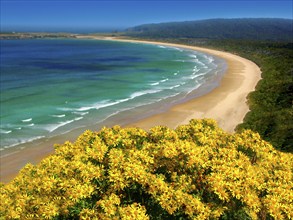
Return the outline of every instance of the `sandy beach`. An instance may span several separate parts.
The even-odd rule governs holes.
[[[164,113],[155,115],[131,124],[128,126],[135,126],[147,129],[157,125],[165,125],[172,128],[176,128],[179,125],[188,123],[192,118],[212,118],[216,120],[221,128],[228,132],[233,132],[236,126],[242,122],[246,114],[249,110],[246,97],[250,92],[254,90],[256,85],[261,78],[261,72],[259,67],[251,61],[230,53],[200,47],[183,45],[168,43],[148,41],[121,39],[109,38],[101,38],[107,40],[116,40],[128,42],[134,42],[176,47],[181,48],[199,51],[219,57],[225,60],[228,65],[227,71],[221,81],[220,86],[209,93],[200,97],[184,103],[176,105]],[[98,37],[94,37],[92,38],[102,39]]]
[[[112,38],[108,37],[90,37],[98,39],[154,44],[169,46],[199,51],[220,57],[226,61],[228,65],[227,71],[223,77],[218,87],[209,93],[198,98],[174,106],[165,112],[151,116],[142,120],[137,121],[133,123],[129,123],[125,126],[134,126],[146,129],[158,125],[165,125],[175,129],[179,125],[188,123],[192,118],[212,118],[216,120],[221,128],[228,132],[233,132],[236,126],[243,121],[244,116],[249,110],[246,97],[250,92],[254,90],[256,85],[261,78],[261,72],[258,66],[254,63],[248,60],[233,54],[215,50],[198,47],[181,45],[168,43]],[[1,158],[0,163],[0,181],[5,183],[9,182],[26,163],[31,163],[36,164],[43,158],[53,153],[53,145],[56,143],[63,143],[65,138],[72,141],[78,137],[74,135],[66,135],[55,138],[44,143],[36,142],[28,144],[12,154],[8,154]],[[89,38],[89,36],[84,36],[83,38]]]

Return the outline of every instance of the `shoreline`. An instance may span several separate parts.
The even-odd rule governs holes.
[[[249,110],[247,103],[247,96],[250,92],[254,91],[257,84],[261,78],[261,70],[256,64],[251,61],[231,53],[201,47],[162,42],[116,38],[110,37],[80,36],[76,38],[88,38],[102,40],[109,40],[134,43],[141,43],[175,47],[203,52],[223,59],[227,62],[227,69],[221,80],[220,85],[210,92],[206,94],[183,103],[177,104],[169,109],[165,112],[151,116],[126,126],[136,126],[147,130],[154,126],[161,125],[165,125],[171,128],[176,128],[178,125],[187,124],[191,119],[196,118],[200,119],[205,118],[210,118],[215,119],[220,127],[227,132],[233,132],[237,125],[243,122],[244,117]]]
[[[126,127],[139,127],[147,130],[152,127],[158,125],[165,125],[171,128],[175,128],[179,125],[188,123],[192,118],[212,118],[216,120],[221,128],[228,132],[233,132],[236,126],[243,121],[244,117],[249,110],[246,102],[246,98],[249,93],[254,90],[256,85],[261,78],[261,72],[258,66],[253,62],[233,54],[216,50],[192,46],[160,42],[136,40],[124,39],[120,39],[109,37],[81,36],[77,38],[85,38],[126,42],[133,43],[141,43],[161,45],[193,50],[203,52],[224,59],[227,64],[227,69],[221,80],[220,85],[207,94],[188,101],[183,103],[177,104],[164,112],[150,116],[144,119],[133,122],[129,121],[121,126]],[[0,178],[0,182],[6,183],[16,176],[19,170],[27,163],[31,163],[35,164],[39,162],[48,155],[52,154],[54,150],[53,145],[64,143],[64,135],[68,141],[74,141],[79,135],[75,134],[64,134],[51,139],[35,141],[31,143],[24,144],[19,151],[1,158],[0,163],[1,167]],[[88,127],[83,130],[92,128]],[[83,133],[80,128],[79,132]]]

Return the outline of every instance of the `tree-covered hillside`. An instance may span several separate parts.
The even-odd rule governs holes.
[[[176,22],[153,24],[146,24],[127,29],[127,35],[135,37],[165,38],[177,38],[179,37],[190,38],[225,39],[250,39],[257,40],[292,41],[292,19],[277,19],[257,18],[259,19],[251,18],[244,19],[213,19],[196,21]]]

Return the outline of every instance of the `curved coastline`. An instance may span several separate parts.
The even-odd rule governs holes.
[[[215,50],[192,46],[183,45],[159,42],[123,39],[108,37],[80,36],[80,38],[90,38],[102,40],[124,41],[124,42],[152,44],[175,47],[199,51],[219,57],[223,59],[227,62],[228,67],[226,72],[222,78],[220,85],[209,93],[199,97],[174,106],[165,112],[151,116],[133,123],[129,123],[125,126],[131,126],[140,127],[146,129],[158,125],[165,125],[169,127],[174,128],[181,124],[186,124],[191,118],[212,118],[216,120],[221,128],[228,132],[233,132],[236,126],[243,121],[244,117],[249,110],[246,102],[246,98],[249,93],[254,90],[255,86],[261,78],[261,72],[258,66],[252,62],[248,60],[233,54]],[[56,143],[63,143],[64,139],[72,141],[76,139],[78,135],[65,135],[62,137],[57,137],[46,142],[41,142],[37,141],[29,144],[19,151],[1,158],[0,163],[1,167],[0,178],[0,182],[7,182],[11,180],[26,163],[36,163],[53,152],[53,145]]]
[[[127,42],[152,44],[175,47],[203,52],[224,59],[227,63],[228,67],[221,81],[220,85],[207,94],[180,104],[176,105],[164,113],[158,114],[128,125],[129,126],[135,126],[146,129],[150,128],[157,125],[165,125],[172,128],[175,128],[179,125],[188,123],[188,121],[194,118],[214,118],[222,129],[228,132],[233,132],[237,125],[243,122],[244,117],[249,110],[247,103],[247,95],[254,90],[258,82],[261,78],[261,70],[256,64],[251,61],[231,53],[200,47],[169,43],[162,42],[115,38],[111,37],[98,37],[92,36],[92,39],[122,41]]]

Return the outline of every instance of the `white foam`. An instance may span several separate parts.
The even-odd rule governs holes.
[[[69,121],[60,122],[56,124],[49,124],[44,127],[44,129],[50,131],[48,132],[52,132],[57,129],[70,123],[74,122],[74,120],[67,120]]]
[[[62,127],[75,121],[78,121],[84,118],[82,117],[76,117],[78,118],[74,118],[74,119],[61,122],[54,124],[49,124],[43,127],[43,129],[49,131],[50,133],[61,127]]]
[[[85,115],[89,113],[90,112],[71,112],[74,114],[81,115]]]
[[[214,60],[214,58],[210,56],[204,55],[204,59],[205,57],[207,59],[209,64],[213,62]]]
[[[203,85],[201,84],[196,84],[198,85],[194,86],[192,90],[187,93],[188,94],[189,94],[200,87],[201,86]]]
[[[188,78],[192,79],[195,79],[205,75],[207,72],[205,72],[203,73],[194,75],[194,74]]]
[[[196,59],[193,61],[200,65],[204,67],[206,67],[206,65],[202,62],[197,59]]]
[[[66,111],[73,111],[76,109],[74,108],[62,107],[58,107],[57,110]]]
[[[200,61],[199,60],[195,54],[191,54],[188,56],[194,59],[192,61],[198,64],[203,67],[204,67],[207,65]]]
[[[165,46],[159,45],[157,46],[160,48],[167,48]]]
[[[6,130],[0,129],[0,133],[3,134],[8,134],[12,132],[12,130]]]
[[[157,93],[163,90],[142,90],[144,91],[140,91],[132,93],[129,98],[122,99],[113,101],[108,100],[104,100],[96,103],[90,104],[90,105],[72,109],[74,114],[78,114],[82,115],[84,114],[88,114],[88,112],[84,112],[85,111],[91,110],[94,109],[98,110],[104,108],[116,105],[121,103],[126,102],[137,97],[142,96],[148,94]],[[83,112],[85,113],[76,113],[78,112]],[[63,110],[65,109],[63,108],[62,108]]]
[[[179,84],[174,86],[173,86],[169,88],[169,89],[173,90],[172,89],[182,86]]]
[[[160,83],[161,82],[157,82],[149,84],[152,86],[159,85]]]
[[[97,108],[94,106],[85,106],[87,107],[82,107],[74,109],[74,110],[79,111],[86,111]]]
[[[34,125],[36,124],[32,123],[27,125],[29,127],[35,126]]]
[[[159,81],[162,82],[162,83],[168,81],[170,79],[167,78]]]
[[[182,94],[179,92],[168,96],[166,96],[163,98],[162,98],[155,102],[156,103],[157,103],[164,100],[171,98],[176,97],[176,96]],[[151,102],[150,104],[152,104]]]
[[[199,70],[196,65],[193,69],[194,72],[198,72]]]
[[[53,117],[61,118],[67,116],[65,114],[62,114],[58,115],[50,115]]]
[[[170,47],[181,52],[183,52],[183,49],[182,49],[175,47]]]
[[[32,118],[30,118],[21,120],[23,122],[28,122],[32,121]]]
[[[92,109],[96,109],[96,110],[111,106],[118,104],[122,102],[128,101],[130,99],[120,99],[122,100],[112,101],[114,102],[109,102],[109,100],[106,100],[99,102],[93,104],[88,106],[82,107],[75,109],[77,111],[87,111]]]
[[[98,123],[99,123],[103,122],[111,117],[116,115],[122,112],[133,109],[140,107],[145,106],[152,104],[157,103],[166,99],[174,97],[180,94],[180,92],[178,93],[176,93],[157,100],[153,102],[149,102],[134,106],[135,107],[125,108],[123,109],[115,112],[109,115],[103,119],[97,122]],[[156,91],[160,91],[162,90],[158,90]]]
[[[148,94],[152,94],[157,93],[163,91],[161,90],[145,90],[141,91],[135,92],[130,96],[131,99],[135,99],[134,98],[142,96]]]

